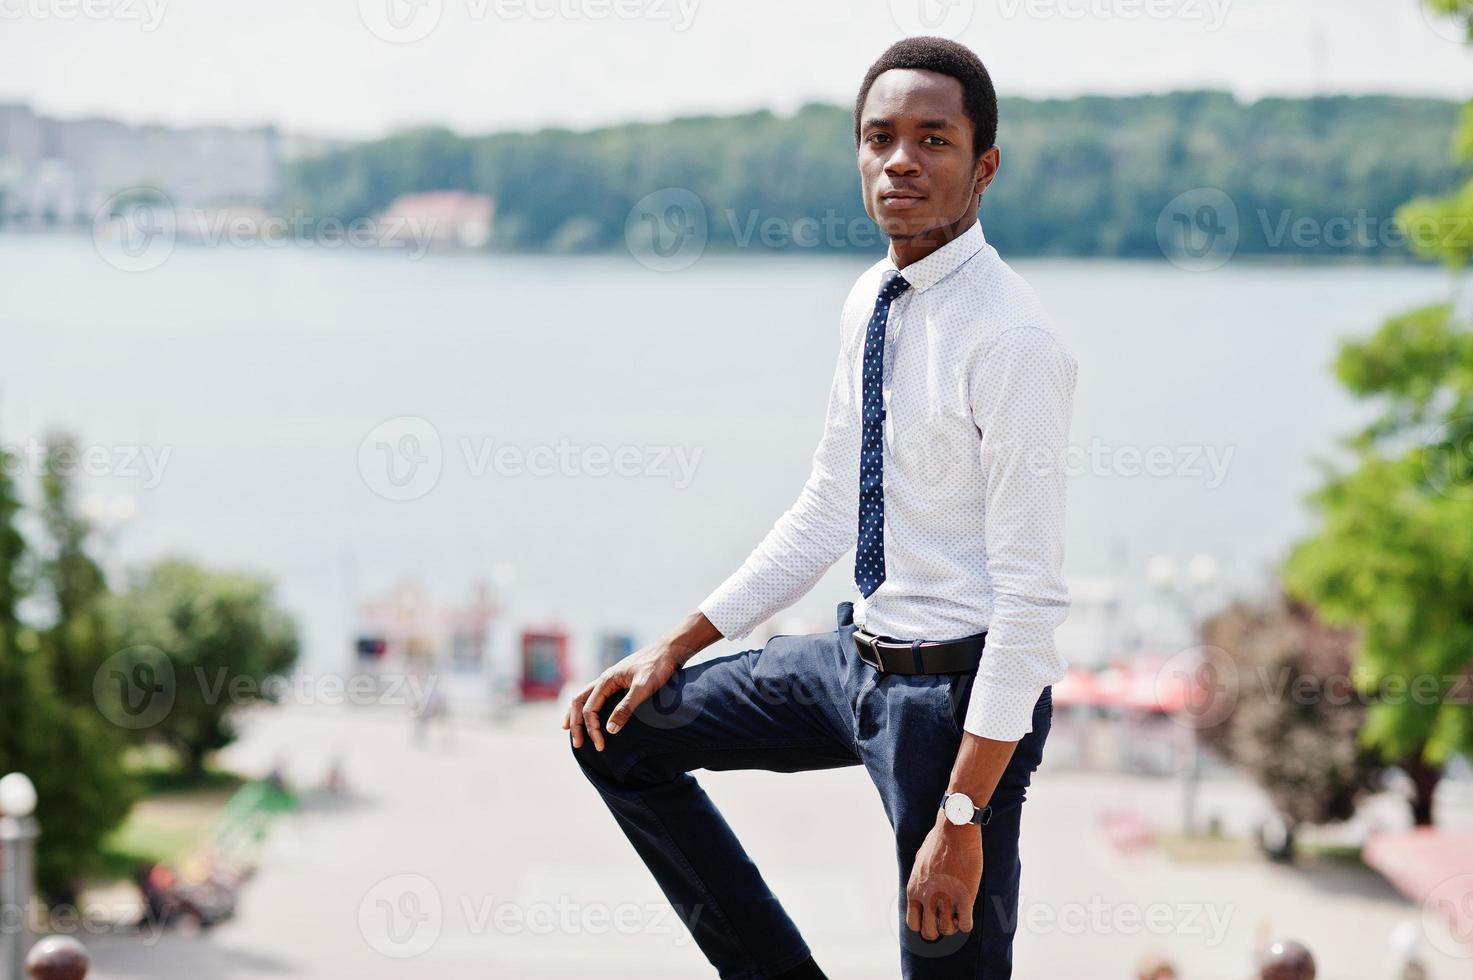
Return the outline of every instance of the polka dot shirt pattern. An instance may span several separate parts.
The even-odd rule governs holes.
[[[945,640],[987,631],[986,646],[963,723],[967,732],[1011,742],[1030,732],[1033,707],[1044,686],[1063,680],[1066,664],[1055,647],[1054,631],[1067,615],[1070,599],[1062,575],[1067,445],[1078,366],[1029,287],[998,255],[977,224],[925,258],[898,271],[890,254],[857,278],[841,314],[839,355],[830,390],[825,428],[799,496],[737,570],[703,600],[699,608],[724,636],[737,640],[805,594],[837,559],[856,548],[855,621],[874,634],[905,639]],[[882,432],[877,480],[883,500],[872,544],[860,544],[866,519],[861,486],[870,475],[868,433]],[[866,562],[876,560],[879,574],[870,593]],[[883,336],[883,355],[870,353],[874,335]],[[872,359],[880,361],[878,393],[871,377]],[[877,329],[873,324],[883,301],[889,310]],[[908,287],[895,291],[897,271]]]

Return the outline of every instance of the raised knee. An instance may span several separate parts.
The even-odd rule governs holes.
[[[609,736],[604,728],[604,747],[602,751],[598,750],[591,735],[585,730],[582,736],[582,744],[574,747],[570,734],[569,739],[570,748],[576,761],[585,774],[592,776],[596,774],[606,777],[619,778],[627,762],[624,742],[620,742],[620,735]],[[615,706],[615,699],[611,699],[598,712],[600,726],[606,726],[608,718]]]

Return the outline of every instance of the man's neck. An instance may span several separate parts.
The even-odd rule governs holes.
[[[971,212],[947,224],[928,230],[917,235],[901,238],[891,236],[889,254],[890,259],[897,269],[902,269],[926,257],[966,232],[977,220],[976,212]]]

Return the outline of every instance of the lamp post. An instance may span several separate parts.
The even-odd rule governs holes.
[[[37,800],[36,790],[29,778],[20,773],[11,773],[0,779],[0,937],[3,941],[3,957],[0,961],[0,976],[7,980],[21,980],[25,975],[25,958],[30,948],[28,906],[32,896],[34,843],[40,833],[33,815]]]
[[[1217,581],[1217,562],[1211,555],[1200,554],[1190,559],[1183,571],[1179,572],[1175,561],[1168,556],[1160,555],[1152,558],[1147,564],[1147,578],[1158,591],[1174,600],[1194,639],[1198,627],[1196,597],[1211,587]],[[1190,741],[1187,763],[1183,773],[1183,833],[1189,836],[1197,832],[1197,804],[1200,785],[1201,763],[1200,741],[1197,727],[1194,723],[1188,726]]]

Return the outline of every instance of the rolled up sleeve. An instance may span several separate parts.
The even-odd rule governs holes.
[[[985,738],[1014,742],[1032,730],[1032,711],[1044,687],[1064,679],[1067,664],[1055,646],[1054,632],[1067,616],[1070,599],[1062,574],[1066,497],[1065,460],[1077,370],[1076,361],[1052,329],[1023,325],[1001,333],[979,360],[969,380],[973,417],[981,436],[981,458],[985,484],[985,550],[994,603],[982,657],[964,719],[964,730]]]

